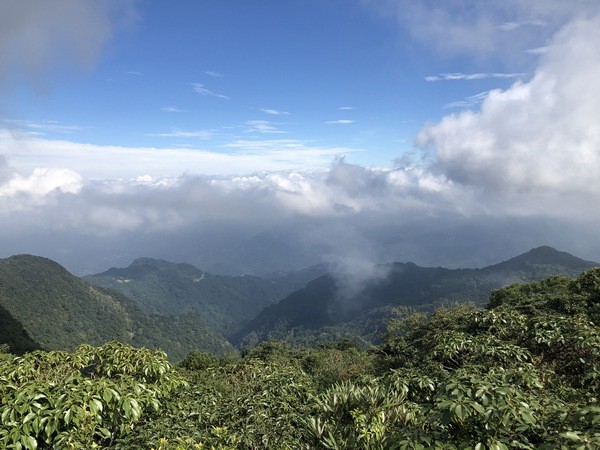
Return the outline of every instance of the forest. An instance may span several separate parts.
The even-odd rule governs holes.
[[[405,307],[396,309],[379,344],[364,348],[344,339],[311,347],[296,347],[282,341],[266,341],[237,354],[218,355],[194,350],[175,366],[162,351],[144,349],[113,341],[100,346],[80,345],[74,352],[33,350],[20,356],[10,354],[6,345],[0,357],[0,447],[15,449],[90,449],[94,448],[175,450],[200,449],[526,449],[600,449],[600,332],[600,267],[573,278],[554,276],[541,281],[515,284],[493,291],[484,309],[468,303],[446,303],[430,313]]]

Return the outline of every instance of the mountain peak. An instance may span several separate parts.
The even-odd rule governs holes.
[[[506,268],[514,270],[518,270],[527,267],[540,265],[549,266],[559,266],[577,271],[582,271],[592,267],[598,266],[598,263],[581,259],[567,252],[561,251],[549,246],[541,246],[532,249],[522,254],[503,262],[489,267],[496,269],[501,268]]]

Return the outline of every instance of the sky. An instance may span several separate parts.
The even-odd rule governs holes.
[[[27,252],[53,258],[77,274],[92,273],[145,256],[190,262],[207,271],[226,273],[258,273],[294,269],[328,260],[340,271],[366,271],[371,264],[401,261],[452,267],[475,267],[495,263],[539,245],[549,245],[600,262],[600,213],[600,3],[594,0],[508,0],[501,2],[458,0],[316,0],[262,1],[56,0],[52,2],[0,0],[0,257]]]

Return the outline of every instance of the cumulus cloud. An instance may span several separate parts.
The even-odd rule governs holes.
[[[584,195],[600,196],[600,126],[596,118],[600,115],[600,52],[596,44],[600,39],[600,16],[573,21],[555,36],[530,82],[517,82],[506,90],[494,90],[488,93],[477,112],[471,110],[447,116],[440,123],[424,128],[417,138],[418,145],[433,152],[437,168],[455,182],[484,189],[491,194],[537,195],[556,199],[558,195],[569,198]]]
[[[133,1],[129,0],[122,1],[110,0],[103,1],[85,0],[58,0],[51,2],[40,2],[33,0],[3,1],[0,10],[0,81],[8,82],[14,78],[28,78],[38,83],[44,79],[46,71],[66,62],[88,69],[96,63],[104,45],[114,34],[116,23],[115,16],[127,21],[134,18]]]

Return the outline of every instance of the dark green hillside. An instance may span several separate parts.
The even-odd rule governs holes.
[[[339,276],[327,275],[313,282],[279,302],[267,308],[243,328],[229,338],[236,345],[245,341],[251,343],[273,336],[299,335],[306,330],[320,330],[324,327],[337,327],[337,332],[349,329],[364,336],[371,335],[377,326],[369,321],[369,329],[361,329],[361,319],[368,316],[371,311],[393,306],[431,307],[445,301],[472,301],[481,305],[486,302],[491,291],[515,282],[540,280],[550,275],[576,276],[583,271],[597,265],[549,247],[540,247],[504,262],[481,269],[453,269],[421,267],[411,263],[394,263],[384,267],[388,271],[386,277],[368,282],[357,292],[347,296],[345,286],[350,281]]]
[[[141,308],[150,313],[169,315],[196,312],[200,314],[208,325],[216,330],[223,331],[230,325],[252,318],[265,307],[285,297],[295,290],[305,285],[311,275],[322,271],[307,271],[296,276],[289,274],[279,274],[271,276],[268,280],[253,276],[219,276],[208,274],[189,264],[178,264],[151,258],[141,258],[136,260],[128,268],[112,268],[102,273],[84,278],[88,282],[95,285],[119,291],[137,302]]]
[[[64,349],[72,350],[82,343],[98,345],[114,339],[137,346],[159,347],[168,352],[170,357],[177,359],[186,354],[191,348],[203,348],[208,351],[222,353],[230,349],[227,343],[203,324],[198,316],[189,315],[167,324],[163,319],[151,316],[143,312],[133,301],[118,293],[95,287],[74,276],[57,263],[48,259],[29,255],[20,255],[0,260],[0,305],[16,320],[21,324],[28,335],[45,350]]]
[[[13,317],[5,308],[0,305],[0,343],[7,345],[10,352],[16,354],[22,354],[26,352],[32,351],[40,348],[39,344],[32,340],[20,322]]]

